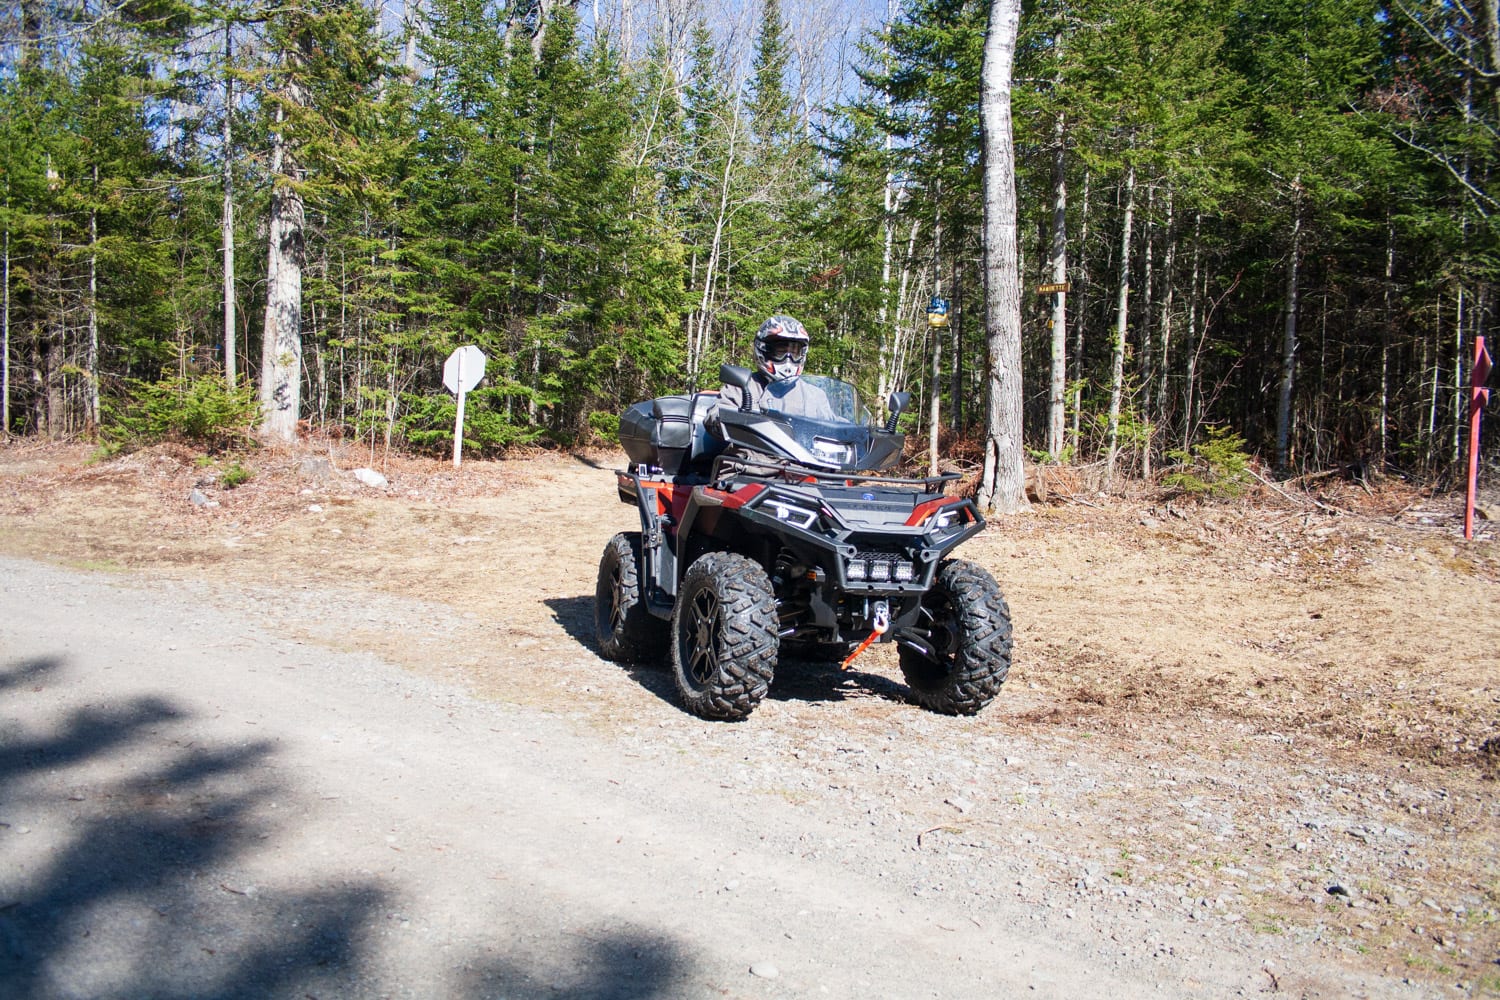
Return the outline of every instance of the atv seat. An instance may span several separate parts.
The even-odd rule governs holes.
[[[706,418],[718,405],[718,393],[699,393],[692,395],[671,395],[638,403],[630,407],[621,417],[619,436],[622,445],[632,463],[653,467],[668,477],[707,475],[713,458],[725,449],[725,443],[707,431]]]

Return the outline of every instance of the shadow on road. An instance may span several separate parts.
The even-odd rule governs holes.
[[[568,635],[595,655],[599,655],[599,649],[595,638],[593,617],[595,600],[591,594],[586,596],[549,598],[543,602],[551,611],[554,619]]]
[[[554,619],[570,637],[596,656],[600,655],[594,629],[594,616],[595,598],[591,595],[577,597],[549,598],[543,601],[551,611]],[[636,664],[613,664],[623,670],[644,689],[671,704],[676,704],[676,693],[670,670],[670,660],[664,647],[661,661]]]
[[[512,965],[504,960],[480,965],[471,971],[462,994],[467,997],[566,997],[570,1000],[651,1000],[658,997],[706,995],[719,992],[708,988],[692,960],[676,942],[640,928],[617,928],[579,935],[586,949],[569,968],[550,975],[539,973],[535,968]]]
[[[854,669],[845,670],[837,663],[804,661],[799,659],[789,658],[779,664],[769,697],[774,700],[814,702],[837,702],[876,699],[906,704],[911,702],[908,688],[883,676]]]
[[[615,463],[607,464],[602,464],[589,456],[575,452],[572,456],[577,462],[593,469],[614,472],[616,467]]]
[[[0,748],[0,842],[27,858],[18,881],[0,885],[0,979],[9,997],[116,996],[251,998],[347,979],[356,967],[369,924],[382,904],[382,894],[370,885],[259,894],[216,875],[277,831],[256,813],[285,790],[262,775],[272,746],[261,741],[221,748],[179,742],[168,735],[187,715],[164,698],[142,697],[118,706],[78,709],[41,731],[18,736],[12,717],[5,720],[9,737]],[[58,671],[60,660],[15,662],[0,670],[0,690]]]
[[[0,691],[18,688],[37,683],[56,671],[61,665],[62,661],[54,657],[43,657],[22,661],[12,664],[0,673]]]
[[[286,818],[306,809],[295,790],[275,779],[277,746],[261,739],[218,746],[190,735],[192,714],[168,698],[142,696],[110,706],[58,711],[41,679],[66,683],[66,662],[52,657],[0,664],[0,866],[0,994],[10,1000],[61,997],[208,998],[212,1000],[383,995],[653,997],[679,982],[687,965],[674,946],[644,934],[617,931],[563,942],[575,973],[563,992],[496,990],[497,985],[539,984],[546,976],[526,970],[553,964],[517,942],[497,941],[478,954],[441,961],[425,982],[387,982],[377,966],[387,918],[400,901],[370,877],[317,870],[289,874],[297,889],[258,887],[247,873],[299,832]]]
[[[852,669],[845,671],[836,663],[806,661],[787,656],[778,665],[769,696],[772,700],[815,702],[830,702],[874,698],[903,703],[911,701],[907,687],[880,675]],[[551,598],[544,601],[556,621],[570,637],[597,656],[599,651],[594,632],[594,596]],[[669,649],[663,648],[660,662],[617,664],[645,689],[668,703],[677,704],[675,683],[671,675]]]

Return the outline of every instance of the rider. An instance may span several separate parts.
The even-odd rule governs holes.
[[[757,331],[754,342],[756,369],[748,387],[753,410],[782,412],[791,415],[831,421],[839,419],[823,389],[801,379],[811,338],[802,323],[787,315],[775,315],[765,321]],[[724,385],[720,391],[720,406],[740,408],[744,398],[739,387]]]

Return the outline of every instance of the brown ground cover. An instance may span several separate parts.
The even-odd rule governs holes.
[[[1494,522],[1482,521],[1474,542],[1460,537],[1460,496],[1431,494],[1395,481],[1353,483],[1331,476],[1294,484],[1259,484],[1238,501],[1202,504],[1157,493],[1108,498],[1088,488],[1086,475],[1051,475],[1045,504],[993,523],[961,552],[991,570],[1010,600],[1018,635],[1011,681],[994,706],[962,727],[965,741],[1003,740],[1019,732],[1147,790],[1127,795],[1056,786],[1070,821],[1071,857],[1120,855],[1122,840],[1152,844],[1153,866],[1111,876],[1172,887],[1235,879],[1265,934],[1324,920],[1337,924],[1353,952],[1385,970],[1466,983],[1470,992],[1500,991],[1500,555]],[[597,732],[629,731],[643,713],[671,710],[660,684],[600,662],[591,640],[593,573],[605,540],[635,517],[616,497],[611,473],[622,456],[543,454],[463,466],[322,442],[240,456],[252,478],[232,490],[219,485],[227,464],[167,445],[94,464],[86,448],[13,444],[0,448],[0,551],[91,569],[169,573],[258,595],[298,635],[344,648],[368,648],[498,699],[574,715]],[[890,650],[878,647],[849,674],[784,675],[752,724],[783,734],[912,723]],[[449,634],[380,616],[322,621],[297,610],[299,596],[325,587],[448,605],[465,624]],[[1329,908],[1328,882],[1352,869],[1375,910]],[[1191,814],[1205,796],[1238,816],[1230,847]],[[1008,829],[1064,836],[1017,805]],[[371,489],[348,474],[361,465],[378,467],[390,485]],[[820,692],[831,685],[841,693],[832,711]],[[941,743],[940,729],[913,735]]]

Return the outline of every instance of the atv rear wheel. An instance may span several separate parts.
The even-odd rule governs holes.
[[[596,587],[594,619],[596,635],[601,651],[607,659],[625,662],[637,662],[662,658],[668,642],[668,623],[651,615],[645,604],[641,549],[642,539],[640,532],[623,532],[614,536],[607,545],[601,559]]]
[[[901,669],[917,703],[941,714],[975,715],[997,695],[1009,672],[1012,644],[1012,630],[1009,609],[995,581],[982,567],[964,560],[949,560],[940,565],[932,588],[923,596],[917,624],[898,635]]]
[[[752,712],[768,692],[778,655],[777,617],[774,592],[765,570],[751,559],[734,553],[711,552],[696,560],[688,569],[680,588],[672,623],[672,657],[678,690],[688,711],[707,719],[742,719]]]

